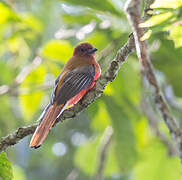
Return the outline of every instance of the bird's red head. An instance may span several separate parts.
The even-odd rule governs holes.
[[[93,44],[87,43],[82,43],[77,46],[76,47],[74,50],[74,51],[73,55],[76,56],[83,56],[87,57],[90,56],[94,57],[96,53],[94,53],[98,50],[96,48],[91,45]]]

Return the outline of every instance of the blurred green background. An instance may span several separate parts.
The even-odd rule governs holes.
[[[122,66],[117,78],[106,87],[104,94],[76,118],[57,125],[50,133],[41,148],[35,150],[29,148],[30,136],[23,139],[16,145],[7,150],[8,161],[4,152],[0,156],[0,179],[9,180],[43,180],[47,179],[56,180],[81,180],[94,179],[98,171],[103,144],[112,133],[111,140],[107,147],[103,170],[103,175],[106,180],[174,180],[180,179],[180,161],[174,152],[169,133],[166,127],[157,111],[152,99],[150,87],[144,82],[146,88],[142,87],[140,68],[136,55],[132,54]],[[5,136],[19,127],[31,124],[37,120],[49,100],[54,80],[61,70],[64,64],[72,54],[74,47],[80,42],[91,42],[98,50],[97,59],[102,68],[102,73],[106,69],[118,50],[126,42],[131,31],[130,26],[123,10],[125,0],[8,0],[0,2],[0,121],[0,137]],[[145,37],[150,36],[148,43],[152,61],[156,69],[155,72],[159,83],[171,107],[173,113],[181,125],[182,113],[182,20],[182,4],[180,0],[157,0],[153,5],[155,15],[142,25],[150,28]],[[146,110],[155,120],[154,125],[145,117]],[[165,136],[166,143],[161,135]]]

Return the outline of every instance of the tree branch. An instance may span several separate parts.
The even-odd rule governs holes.
[[[104,90],[106,85],[110,82],[113,81],[117,74],[120,68],[123,63],[131,53],[135,50],[134,39],[132,33],[129,38],[127,43],[120,49],[118,51],[115,58],[111,61],[111,63],[108,68],[103,75],[100,76],[95,85],[75,106],[64,111],[62,115],[57,119],[56,123],[63,121],[67,119],[72,118],[79,114],[81,111],[85,109],[91,104],[99,97],[100,97]],[[10,146],[16,144],[22,139],[26,136],[27,136],[33,133],[38,123],[35,123],[35,124],[17,129],[17,130],[5,137],[1,138],[0,143],[0,152],[4,151]]]
[[[142,23],[142,19],[140,14],[140,10],[142,2],[141,0],[128,0],[125,7],[126,13],[130,22],[132,26],[135,42],[136,47],[137,55],[141,64],[141,70],[143,77],[147,80],[154,90],[153,94],[155,101],[156,106],[161,114],[165,123],[166,124],[173,139],[177,146],[178,154],[182,162],[182,133],[176,121],[172,115],[169,109],[168,105],[161,92],[156,79],[154,73],[153,67],[151,63],[150,58],[147,47],[147,45],[146,41],[140,41],[141,38],[144,34],[144,29],[139,27],[140,23]]]

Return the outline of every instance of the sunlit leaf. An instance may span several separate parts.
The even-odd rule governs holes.
[[[143,117],[140,121],[137,122],[135,129],[137,141],[137,145],[139,149],[139,150],[146,146],[150,140],[150,138],[148,126],[146,118]]]
[[[148,20],[143,23],[140,24],[140,27],[151,27],[159,24],[167,20],[174,15],[173,14],[172,12],[164,12],[166,13],[162,13],[158,15],[154,15]]]
[[[43,27],[41,22],[35,17],[31,14],[24,14],[22,17],[22,22],[25,26],[26,25],[32,29],[36,32],[40,32],[39,33],[42,31]]]
[[[2,3],[0,3],[0,18],[1,16],[0,20],[0,24],[2,24],[9,20],[11,21],[12,20],[17,20],[18,18],[16,14],[12,11],[10,10],[12,9],[10,9]]]
[[[73,53],[73,49],[69,42],[68,41],[60,40],[52,40],[48,42],[44,45],[44,46],[42,50],[42,56],[52,59],[60,60],[60,61],[64,63],[71,57]]]
[[[155,0],[155,1],[151,6],[151,8],[171,8],[175,9],[181,6],[182,6],[182,1],[180,0]]]
[[[13,173],[12,169],[11,162],[7,159],[5,151],[4,153],[3,151],[0,155],[0,180],[2,177],[2,180],[12,180],[13,178]]]
[[[113,95],[114,90],[113,89],[111,84],[108,84],[105,89],[104,92],[105,95]]]
[[[170,33],[169,38],[170,39],[174,41],[176,49],[177,48],[182,47],[182,26],[178,25],[180,26],[174,26],[174,25],[169,28],[170,29]]]
[[[144,41],[150,38],[151,34],[152,34],[152,30],[149,30],[146,32],[145,33],[141,38],[141,39],[139,40]]]
[[[7,41],[7,45],[6,50],[10,50],[13,53],[18,54],[19,62],[24,61],[22,62],[26,62],[23,60],[26,59],[31,53],[29,48],[27,44],[22,36],[16,35],[18,36],[14,36],[8,39]],[[21,48],[21,52],[20,50]]]

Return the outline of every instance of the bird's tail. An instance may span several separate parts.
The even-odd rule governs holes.
[[[42,119],[40,123],[37,127],[33,135],[29,146],[32,148],[36,148],[40,147],[43,142],[47,136],[50,130],[54,124],[58,116],[62,115],[61,114],[64,110],[66,106],[67,105],[58,105],[60,106],[53,105],[49,105],[45,110],[42,115],[41,118]]]

